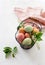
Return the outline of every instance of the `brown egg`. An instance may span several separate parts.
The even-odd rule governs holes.
[[[30,34],[29,33],[25,33],[25,38],[30,38]]]
[[[25,31],[23,27],[22,26],[19,30],[19,33],[25,33]]]
[[[34,32],[38,33],[39,31],[39,29],[35,27],[33,27],[33,32]]]

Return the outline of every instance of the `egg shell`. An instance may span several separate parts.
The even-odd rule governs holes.
[[[33,29],[34,28],[30,25],[28,25],[24,27],[25,31],[27,32],[31,32]]]
[[[30,34],[29,33],[25,33],[25,38],[30,38]]]
[[[16,37],[18,42],[21,43],[24,39],[25,37],[23,33],[18,33]]]
[[[27,46],[31,44],[32,42],[31,38],[25,38],[22,43],[23,45],[27,45]]]
[[[19,30],[19,33],[25,33],[25,31],[23,27],[22,26]]]
[[[33,32],[38,33],[39,33],[39,29],[35,27],[33,27]]]

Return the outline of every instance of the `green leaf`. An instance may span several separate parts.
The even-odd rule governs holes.
[[[18,29],[22,27],[24,23],[22,21],[17,28],[17,30],[20,30]]]
[[[5,47],[3,51],[5,52],[3,53],[8,53],[12,52],[12,48],[8,47]]]
[[[23,27],[20,25],[17,27],[17,30],[19,30],[19,28]]]
[[[44,33],[40,32],[36,35],[37,40],[40,41],[43,39],[41,37],[42,35]]]
[[[12,57],[15,57],[15,54],[13,52]]]
[[[35,43],[32,39],[32,45],[31,43],[32,47]]]
[[[12,48],[8,47],[4,47],[3,53],[4,51],[6,58],[11,54],[12,50]]]
[[[12,54],[10,53],[6,53],[5,56],[7,58]]]
[[[36,35],[37,38],[38,36],[38,38],[42,36],[43,34],[44,33],[40,32]]]
[[[38,39],[37,37],[37,41],[39,41],[43,40],[39,37]]]
[[[35,37],[37,41],[41,41],[43,39],[41,38],[43,34],[44,33],[40,32],[38,33],[34,33],[34,37]]]
[[[12,53],[12,55],[14,58],[18,50],[17,47],[14,47]]]

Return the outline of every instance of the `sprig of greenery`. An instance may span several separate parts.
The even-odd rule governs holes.
[[[43,39],[41,38],[43,34],[44,33],[40,32],[38,33],[34,33],[34,37],[36,38],[36,41],[41,41]]]
[[[9,57],[12,51],[12,48],[10,47],[4,47],[3,53],[4,51],[6,58]]]
[[[17,49],[16,45],[13,49],[10,47],[4,47],[3,53],[4,51],[5,55],[6,59],[8,57],[12,54],[12,57],[15,57],[16,54],[18,49]]]
[[[14,47],[13,50],[12,56],[15,57],[15,54],[16,56],[18,49],[17,51],[17,47]]]
[[[17,28],[18,31],[19,29],[20,28],[24,25],[24,22],[21,22]]]

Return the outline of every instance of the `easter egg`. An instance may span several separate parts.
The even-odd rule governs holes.
[[[19,30],[19,33],[25,33],[25,31],[23,27],[22,26]]]
[[[33,29],[33,27],[29,25],[28,25],[24,27],[25,31],[27,32],[31,32]]]
[[[22,33],[18,33],[16,37],[18,42],[21,43],[24,39],[24,34]]]
[[[30,38],[30,34],[29,33],[25,33],[25,38]]]
[[[38,33],[39,33],[39,29],[35,27],[33,28],[33,32]]]
[[[27,45],[27,46],[31,44],[32,42],[31,38],[25,38],[22,43],[23,45]]]

